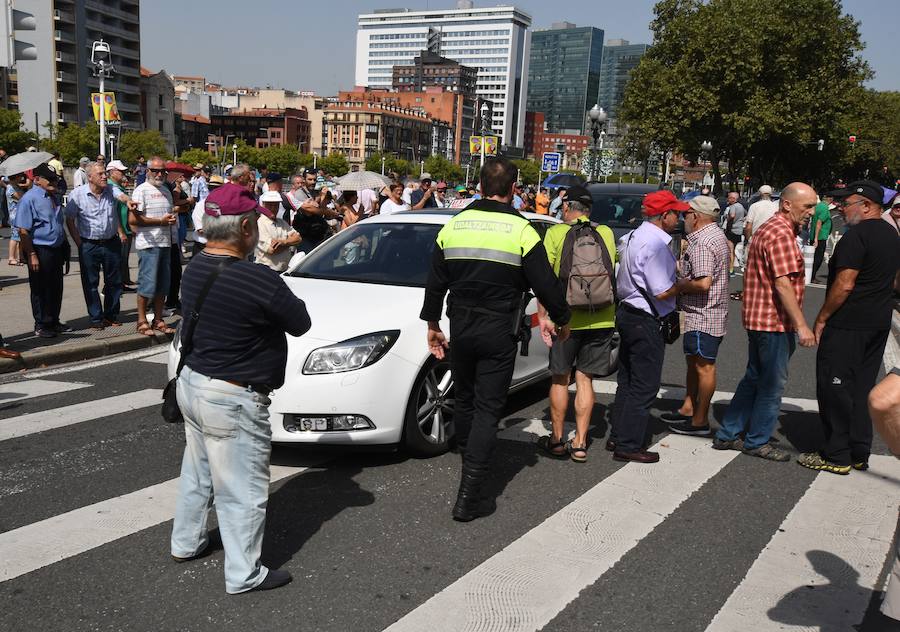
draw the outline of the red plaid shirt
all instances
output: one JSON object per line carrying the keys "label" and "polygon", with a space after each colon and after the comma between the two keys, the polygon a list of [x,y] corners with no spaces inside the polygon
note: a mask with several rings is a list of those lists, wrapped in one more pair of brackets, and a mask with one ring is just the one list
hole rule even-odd
{"label": "red plaid shirt", "polygon": [[743,323],[746,329],[756,331],[785,332],[796,331],[776,292],[775,281],[778,277],[788,276],[798,302],[802,308],[805,286],[804,261],[796,240],[795,228],[788,215],[778,212],[753,234],[750,244],[744,280],[743,301]]}

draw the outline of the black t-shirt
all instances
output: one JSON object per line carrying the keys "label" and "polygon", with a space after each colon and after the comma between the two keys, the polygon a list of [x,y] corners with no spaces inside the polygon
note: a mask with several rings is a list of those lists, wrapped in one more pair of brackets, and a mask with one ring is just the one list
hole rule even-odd
{"label": "black t-shirt", "polygon": [[[186,365],[208,377],[276,388],[284,384],[287,347],[285,332],[298,337],[310,329],[311,322],[304,303],[290,291],[278,273],[265,266],[244,261],[238,261],[226,267],[215,281],[204,302],[194,334],[192,351],[186,359]],[[185,270],[181,285],[183,314],[190,314],[208,277],[225,257],[202,252],[193,258]]]}
{"label": "black t-shirt", "polygon": [[[425,191],[421,189],[416,189],[411,192],[410,196],[411,202],[410,206],[414,207],[421,201],[425,194]],[[426,200],[423,208],[437,208],[437,204],[434,193]]]}
{"label": "black t-shirt", "polygon": [[842,268],[854,269],[859,271],[854,287],[844,304],[828,319],[828,324],[845,329],[866,329],[881,330],[890,329],[892,317],[892,297],[895,275],[900,265],[900,237],[894,229],[879,217],[851,226],[837,244],[829,265],[828,287],[830,288],[838,271]]}
{"label": "black t-shirt", "polygon": [[309,242],[317,244],[323,241],[327,238],[330,228],[324,216],[308,214],[301,209],[296,214],[292,226],[300,234],[303,240]]}

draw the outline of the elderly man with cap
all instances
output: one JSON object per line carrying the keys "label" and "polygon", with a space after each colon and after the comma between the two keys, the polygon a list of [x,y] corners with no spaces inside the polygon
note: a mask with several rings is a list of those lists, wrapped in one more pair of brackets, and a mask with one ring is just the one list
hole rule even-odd
{"label": "elderly man with cap", "polygon": [[285,219],[281,218],[278,214],[282,202],[281,193],[270,188],[259,200],[262,206],[269,210],[272,216],[261,214],[258,223],[259,240],[256,246],[254,259],[255,263],[267,266],[278,272],[283,272],[287,268],[295,247],[301,242],[301,235],[289,225]]}
{"label": "elderly man with cap", "polygon": [[[99,329],[109,326],[119,326],[120,299],[122,291],[121,264],[123,244],[128,244],[128,239],[122,224],[117,202],[137,207],[124,193],[118,194],[118,200],[112,187],[108,185],[106,167],[101,163],[94,162],[87,165],[88,184],[74,189],[69,195],[65,211],[67,227],[78,250],[83,291],[92,329]],[[101,269],[103,274],[104,285],[102,306],[99,286]],[[125,166],[116,161],[121,168]]]}
{"label": "elderly man with cap", "polygon": [[190,181],[191,192],[190,196],[195,204],[200,200],[205,198],[209,195],[208,182],[209,168],[204,166],[202,163],[194,164],[195,173]]}
{"label": "elderly man with cap", "polygon": [[617,277],[617,295],[620,300],[616,320],[621,339],[616,393],[611,435],[607,445],[615,460],[656,463],[660,454],[646,450],[645,445],[650,406],[655,400],[660,386],[665,344],[660,320],[675,310],[677,296],[686,282],[676,280],[676,258],[670,249],[671,233],[677,229],[680,213],[690,208],[686,202],[679,201],[669,189],[648,193],[643,199],[642,210],[646,220],[624,240]]}
{"label": "elderly man with cap", "polygon": [[819,346],[816,367],[817,398],[824,434],[824,443],[817,452],[802,454],[798,460],[804,467],[847,475],[852,468],[866,471],[872,443],[872,423],[868,407],[868,397],[875,384],[891,329],[895,278],[900,265],[900,235],[881,219],[883,190],[877,182],[864,180],[850,183],[846,188],[830,192],[839,202],[849,228],[836,246],[830,262],[826,299],[815,320],[814,331]]}
{"label": "elderly man with cap", "polygon": [[[554,326],[543,305],[538,305],[539,325],[542,338],[550,348],[550,369],[552,377],[549,400],[552,429],[550,437],[542,437],[538,446],[548,455],[561,458],[568,456],[575,462],[587,461],[589,423],[594,410],[595,398],[592,381],[594,376],[603,377],[614,371],[610,365],[615,319],[615,303],[606,306],[595,309],[571,308],[570,335],[565,341],[560,341],[552,335]],[[552,226],[545,234],[544,245],[548,259],[555,273],[559,276],[567,251],[572,253],[565,266],[570,269],[575,259],[576,242],[585,244],[592,259],[596,258],[597,246],[601,249],[601,259],[609,262],[608,274],[612,277],[615,273],[616,252],[614,235],[611,229],[604,225],[591,226],[589,218],[593,202],[588,190],[579,185],[568,189],[563,205],[565,223]],[[569,383],[574,366],[576,387],[575,406],[576,432],[574,439],[566,443],[564,435],[564,421],[569,403]],[[588,231],[587,226],[597,233],[596,237]],[[568,238],[573,229],[577,231]]]}
{"label": "elderly man with cap", "polygon": [[73,187],[76,188],[88,183],[86,168],[90,161],[86,156],[79,159],[79,167],[75,169],[73,176]]}
{"label": "elderly man with cap", "polygon": [[815,346],[815,337],[807,325],[802,309],[805,287],[804,260],[797,244],[796,235],[800,225],[811,216],[817,202],[816,192],[807,184],[794,182],[783,189],[779,204],[779,211],[753,234],[749,249],[744,281],[743,323],[748,335],[748,357],[746,370],[725,413],[713,443],[713,449],[742,451],[748,455],[774,461],[787,461],[791,456],[768,443],[778,421],[782,395],[787,381],[789,362],[798,342],[803,347]]}
{"label": "elderly man with cap", "polygon": [[436,185],[433,186],[432,178],[429,172],[422,172],[420,179],[419,187],[411,191],[410,196],[410,207],[414,210],[419,210],[425,208],[437,208],[438,204],[436,197]]}
{"label": "elderly man with cap", "polygon": [[63,290],[63,270],[66,254],[64,223],[62,211],[55,201],[57,175],[48,165],[43,164],[31,171],[32,186],[18,202],[13,228],[19,232],[22,250],[26,259],[35,329],[35,335],[44,338],[54,338],[62,329],[59,319]]}
{"label": "elderly man with cap", "polygon": [[123,292],[136,292],[136,286],[131,278],[129,258],[134,235],[128,223],[128,206],[127,201],[128,197],[125,189],[127,166],[119,160],[113,160],[107,166],[107,184],[112,190],[113,194],[117,201],[117,208],[120,224],[126,236],[126,240],[122,242],[121,251],[121,262],[120,267]]}
{"label": "elderly man with cap", "polygon": [[719,346],[725,334],[728,315],[729,260],[730,252],[728,239],[717,223],[721,209],[714,198],[700,195],[689,201],[690,208],[684,212],[687,246],[682,256],[678,275],[682,283],[678,304],[679,309],[684,315],[683,348],[687,363],[686,394],[683,404],[677,411],[662,414],[661,419],[670,424],[670,430],[681,435],[710,436],[709,417],[710,403],[716,387],[716,362]]}
{"label": "elderly man with cap", "polygon": [[270,476],[271,431],[269,419],[270,392],[284,384],[287,355],[286,333],[298,337],[310,329],[310,319],[303,301],[294,296],[276,271],[246,261],[258,242],[258,216],[272,217],[270,210],[259,206],[251,193],[239,185],[225,184],[209,194],[205,206],[204,231],[208,240],[205,250],[192,259],[183,276],[182,295],[184,313],[192,315],[182,332],[182,362],[178,370],[177,401],[183,415],[186,441],[171,541],[171,553],[176,562],[184,563],[203,556],[209,544],[207,516],[214,505],[225,556],[225,591],[230,594],[278,588],[292,580],[289,571],[267,569],[260,560],[265,525]]}

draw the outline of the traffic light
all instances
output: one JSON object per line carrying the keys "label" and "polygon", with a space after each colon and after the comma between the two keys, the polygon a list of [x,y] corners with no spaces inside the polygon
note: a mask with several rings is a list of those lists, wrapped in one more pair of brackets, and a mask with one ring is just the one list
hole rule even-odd
{"label": "traffic light", "polygon": [[856,135],[850,135],[848,138],[849,143],[852,145],[857,141],[857,139]]}
{"label": "traffic light", "polygon": [[17,60],[37,60],[37,50],[33,44],[19,41],[15,39],[15,31],[34,31],[36,27],[36,21],[33,14],[15,9],[8,8],[8,2],[3,2],[4,7],[0,11],[0,36],[5,37],[5,44],[0,47],[0,67],[9,67],[14,65]]}

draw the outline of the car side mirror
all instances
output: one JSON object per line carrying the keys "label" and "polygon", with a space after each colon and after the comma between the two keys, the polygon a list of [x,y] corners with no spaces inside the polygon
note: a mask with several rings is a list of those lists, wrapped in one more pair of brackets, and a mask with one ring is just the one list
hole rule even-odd
{"label": "car side mirror", "polygon": [[299,267],[302,262],[306,256],[306,252],[297,252],[292,256],[290,260],[287,268],[284,274],[288,275],[292,275]]}

